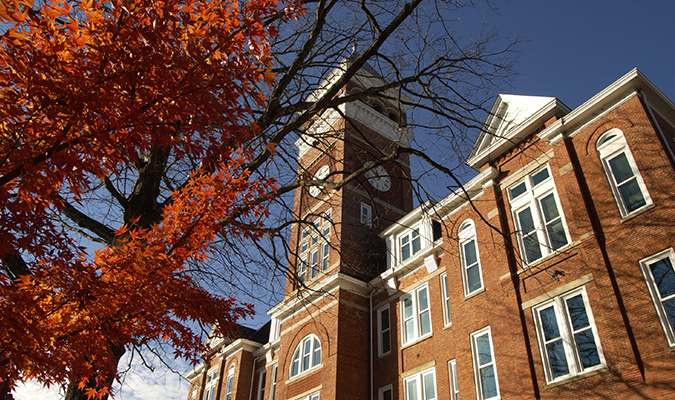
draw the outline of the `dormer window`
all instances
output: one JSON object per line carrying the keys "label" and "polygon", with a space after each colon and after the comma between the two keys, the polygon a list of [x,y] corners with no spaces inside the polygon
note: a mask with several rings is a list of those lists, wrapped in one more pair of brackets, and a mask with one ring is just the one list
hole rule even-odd
{"label": "dormer window", "polygon": [[413,229],[404,235],[400,237],[401,260],[404,261],[411,257],[421,249],[421,240],[419,227],[414,229]]}

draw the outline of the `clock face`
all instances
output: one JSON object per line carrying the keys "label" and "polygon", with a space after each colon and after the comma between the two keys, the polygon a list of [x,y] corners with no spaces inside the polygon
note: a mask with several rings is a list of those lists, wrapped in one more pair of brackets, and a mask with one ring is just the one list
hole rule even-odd
{"label": "clock face", "polygon": [[[391,186],[391,181],[389,176],[387,172],[383,166],[377,166],[364,174],[369,183],[376,189],[382,192],[385,192],[389,190]],[[364,166],[372,165],[372,162],[367,162]]]}
{"label": "clock face", "polygon": [[[324,165],[315,173],[314,178],[316,180],[323,180],[329,175],[330,171],[329,167],[328,165]],[[313,186],[309,188],[309,193],[314,197],[318,196],[323,189],[325,187],[321,186]]]}

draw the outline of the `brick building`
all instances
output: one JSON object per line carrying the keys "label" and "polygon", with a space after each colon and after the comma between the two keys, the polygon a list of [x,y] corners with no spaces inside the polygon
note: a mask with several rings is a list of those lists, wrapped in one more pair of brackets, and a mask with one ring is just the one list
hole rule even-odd
{"label": "brick building", "polygon": [[[467,161],[479,175],[439,203],[413,207],[408,157],[379,165],[361,179],[338,190],[316,187],[296,191],[294,209],[302,223],[291,230],[291,264],[298,276],[287,281],[285,299],[269,311],[271,322],[258,332],[246,332],[237,340],[215,340],[212,366],[200,366],[191,373],[190,400],[437,399],[547,399],[574,398],[651,399],[675,397],[675,329],[675,240],[672,236],[675,218],[675,105],[637,70],[633,70],[574,110],[552,97],[499,95]],[[306,127],[306,135],[298,139],[300,176],[336,181],[408,142],[411,133],[405,129],[406,110],[394,102],[346,103],[340,111],[329,110]],[[367,68],[343,89],[342,94],[362,91],[382,78]],[[341,74],[338,67],[326,82],[327,86]]]}

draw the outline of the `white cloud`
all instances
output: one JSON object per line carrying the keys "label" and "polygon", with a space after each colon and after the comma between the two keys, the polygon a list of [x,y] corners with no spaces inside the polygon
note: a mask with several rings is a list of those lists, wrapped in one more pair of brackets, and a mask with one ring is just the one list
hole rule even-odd
{"label": "white cloud", "polygon": [[[121,386],[119,383],[114,386],[115,400],[150,400],[154,399],[179,400],[187,400],[189,383],[178,374],[171,371],[156,361],[153,372],[142,365],[137,356],[132,363],[131,368],[123,375]],[[30,382],[17,386],[13,396],[17,400],[51,400],[63,398],[63,391],[55,387],[48,389],[34,382]],[[190,365],[181,360],[171,361],[171,367],[175,370],[184,373],[191,370]],[[119,365],[126,365],[127,360],[123,359]]]}

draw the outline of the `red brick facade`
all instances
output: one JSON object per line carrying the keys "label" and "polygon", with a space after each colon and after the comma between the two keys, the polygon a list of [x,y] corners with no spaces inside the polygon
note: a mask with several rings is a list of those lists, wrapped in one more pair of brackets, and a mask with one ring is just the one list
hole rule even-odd
{"label": "red brick facade", "polygon": [[[675,159],[675,106],[636,69],[573,111],[555,99],[500,95],[468,161],[480,174],[439,204],[425,204],[412,211],[410,187],[403,178],[410,173],[407,161],[384,165],[392,181],[388,191],[377,191],[364,179],[338,190],[322,189],[320,196],[310,196],[305,188],[295,196],[296,216],[309,222],[331,209],[330,253],[328,267],[301,285],[289,278],[284,301],[270,310],[272,329],[269,343],[241,340],[223,346],[215,359],[219,366],[217,399],[225,400],[229,364],[235,365],[231,399],[279,399],[455,399],[457,391],[462,398],[486,399],[666,399],[674,397],[675,306],[669,303],[674,286]],[[336,140],[323,149],[301,152],[300,172],[309,178],[323,165],[329,165],[334,182],[360,168],[374,149],[391,150],[394,142],[362,123],[351,129],[339,121],[333,124]],[[204,399],[208,369],[202,366],[191,375],[196,398]],[[304,358],[308,334],[320,341],[320,362]],[[376,216],[370,229],[359,221],[361,201],[372,205]],[[291,243],[301,257],[302,226],[293,229]],[[436,236],[433,220],[440,222],[442,236]],[[387,104],[379,104],[377,110],[388,116]],[[263,398],[259,379],[266,370]],[[299,353],[296,375],[293,364],[296,349]],[[360,133],[371,139],[368,144],[359,138]]]}

